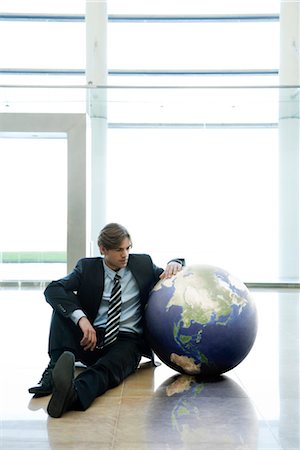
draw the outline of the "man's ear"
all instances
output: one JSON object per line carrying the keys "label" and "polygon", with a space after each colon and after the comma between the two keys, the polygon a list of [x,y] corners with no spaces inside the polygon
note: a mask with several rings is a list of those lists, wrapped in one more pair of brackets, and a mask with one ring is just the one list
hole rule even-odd
{"label": "man's ear", "polygon": [[100,253],[101,255],[105,255],[106,251],[105,247],[102,245],[99,246]]}

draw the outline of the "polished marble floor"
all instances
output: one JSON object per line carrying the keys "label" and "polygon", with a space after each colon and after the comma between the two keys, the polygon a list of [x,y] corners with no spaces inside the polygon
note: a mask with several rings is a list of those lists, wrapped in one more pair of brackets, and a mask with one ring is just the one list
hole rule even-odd
{"label": "polished marble floor", "polygon": [[121,385],[97,399],[86,412],[68,412],[60,420],[47,417],[46,408],[49,397],[33,399],[27,391],[28,387],[38,381],[48,361],[46,353],[51,308],[44,302],[42,290],[22,290],[0,289],[0,351],[1,359],[0,382],[0,448],[7,450],[64,450],[90,450],[94,449],[115,450],[175,450],[179,449],[194,450],[249,450],[255,449],[274,450],[300,450],[300,423],[299,316],[299,291],[294,290],[278,291],[252,291],[258,310],[259,325],[257,338],[251,351],[241,364],[223,376],[218,382],[199,383],[192,377],[180,375],[163,364],[155,368],[149,366],[145,360],[139,369]]}

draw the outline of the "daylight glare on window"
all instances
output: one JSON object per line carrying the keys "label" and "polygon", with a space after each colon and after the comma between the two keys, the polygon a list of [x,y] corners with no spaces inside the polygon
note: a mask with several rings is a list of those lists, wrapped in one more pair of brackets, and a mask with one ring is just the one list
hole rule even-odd
{"label": "daylight glare on window", "polygon": [[[274,0],[201,2],[197,0],[148,2],[107,0],[107,82],[93,91],[86,85],[87,43],[85,11],[89,1],[77,0],[34,1],[2,0],[0,38],[3,43],[0,67],[0,114],[13,121],[14,114],[22,115],[24,127],[11,136],[1,127],[1,192],[7,192],[2,202],[3,215],[0,253],[3,263],[15,257],[13,252],[20,252],[19,261],[28,252],[32,254],[43,253],[42,261],[49,261],[50,253],[56,261],[66,263],[68,201],[74,201],[74,190],[68,176],[67,140],[49,135],[41,138],[26,120],[27,113],[33,121],[35,114],[67,115],[90,114],[90,98],[97,99],[96,115],[105,110],[106,135],[103,162],[106,171],[105,200],[107,220],[125,223],[134,237],[134,250],[149,251],[160,265],[173,256],[174,245],[190,263],[204,262],[224,266],[246,281],[276,278],[278,274],[279,240],[279,135],[278,128],[280,97],[279,92],[280,3]],[[89,125],[87,121],[87,165],[77,177],[87,177],[87,200],[92,171],[89,167]],[[59,220],[49,219],[48,209],[52,207]],[[119,197],[130,197],[130,201],[120,205]],[[17,230],[22,220],[24,239]],[[26,138],[18,132],[30,132],[30,139]],[[88,206],[86,224],[90,220]],[[51,274],[41,274],[46,280]]]}

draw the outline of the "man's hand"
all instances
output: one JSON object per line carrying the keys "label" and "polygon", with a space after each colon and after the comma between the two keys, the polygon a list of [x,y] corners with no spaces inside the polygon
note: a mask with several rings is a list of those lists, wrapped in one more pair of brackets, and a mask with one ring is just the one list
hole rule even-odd
{"label": "man's hand", "polygon": [[182,270],[182,266],[180,263],[173,261],[172,261],[168,263],[164,271],[160,276],[160,279],[163,279],[170,278],[175,275],[180,271]]}
{"label": "man's hand", "polygon": [[92,351],[95,349],[97,342],[97,337],[96,332],[94,328],[91,324],[89,320],[84,316],[78,321],[78,325],[82,331],[83,335],[82,340],[81,338],[80,344],[84,349],[86,351],[88,350]]}

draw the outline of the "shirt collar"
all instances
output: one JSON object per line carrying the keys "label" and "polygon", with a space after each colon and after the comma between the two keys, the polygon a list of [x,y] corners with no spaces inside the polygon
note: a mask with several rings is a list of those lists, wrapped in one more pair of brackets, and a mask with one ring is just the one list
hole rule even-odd
{"label": "shirt collar", "polygon": [[120,277],[121,279],[124,275],[125,271],[126,268],[122,268],[117,271],[117,272],[113,270],[107,266],[104,260],[103,261],[103,262],[105,274],[106,275],[112,280],[114,280],[116,274],[118,274]]}

